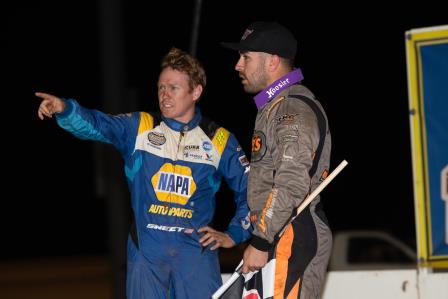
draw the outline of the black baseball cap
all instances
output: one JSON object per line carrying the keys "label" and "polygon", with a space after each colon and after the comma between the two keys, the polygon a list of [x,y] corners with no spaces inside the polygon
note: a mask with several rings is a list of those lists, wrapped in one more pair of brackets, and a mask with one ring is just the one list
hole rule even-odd
{"label": "black baseball cap", "polygon": [[266,22],[258,21],[249,25],[245,31],[241,39],[238,43],[224,42],[221,43],[222,46],[231,49],[239,51],[244,51],[263,52],[277,55],[284,58],[293,59],[295,58],[297,47],[297,42],[292,33],[285,27],[276,22]]}

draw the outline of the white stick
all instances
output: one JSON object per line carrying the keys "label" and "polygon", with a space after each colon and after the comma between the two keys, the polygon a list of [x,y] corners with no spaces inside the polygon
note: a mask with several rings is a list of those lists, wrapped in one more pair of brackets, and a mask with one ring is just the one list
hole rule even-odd
{"label": "white stick", "polygon": [[297,215],[301,213],[316,196],[331,182],[348,163],[345,159],[338,166],[338,167],[334,169],[322,183],[299,205],[297,212]]}
{"label": "white stick", "polygon": [[237,268],[237,269],[227,281],[212,295],[212,299],[217,299],[222,296],[225,291],[240,277],[241,273],[241,267],[243,262],[242,260]]}
{"label": "white stick", "polygon": [[[328,176],[300,205],[298,208],[297,215],[299,215],[314,198],[336,177],[348,163],[346,160],[343,160]],[[241,261],[237,269],[227,281],[212,295],[212,299],[218,299],[238,278],[241,274],[240,272],[243,261]]]}

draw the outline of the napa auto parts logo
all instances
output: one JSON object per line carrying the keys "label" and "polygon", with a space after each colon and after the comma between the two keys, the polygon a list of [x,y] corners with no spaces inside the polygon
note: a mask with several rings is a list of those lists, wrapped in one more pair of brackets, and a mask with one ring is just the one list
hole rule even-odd
{"label": "napa auto parts logo", "polygon": [[176,203],[178,204],[185,205],[196,190],[196,185],[193,179],[191,170],[188,166],[174,165],[170,163],[165,163],[156,174],[152,177],[151,182],[157,197],[159,201],[164,202]]}

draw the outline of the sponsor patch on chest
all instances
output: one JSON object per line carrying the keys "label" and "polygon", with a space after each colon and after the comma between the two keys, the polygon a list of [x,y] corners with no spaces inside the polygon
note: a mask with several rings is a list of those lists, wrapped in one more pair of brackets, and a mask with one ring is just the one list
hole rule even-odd
{"label": "sponsor patch on chest", "polygon": [[251,161],[254,162],[260,161],[264,156],[266,152],[267,149],[266,144],[266,138],[265,134],[261,131],[255,131],[252,138],[252,156]]}
{"label": "sponsor patch on chest", "polygon": [[163,133],[161,133],[152,131],[150,132],[149,132],[147,136],[150,143],[154,145],[159,146],[163,145],[166,141],[166,139]]}
{"label": "sponsor patch on chest", "polygon": [[158,172],[153,175],[151,182],[157,197],[159,201],[164,202],[176,203],[178,204],[185,205],[196,190],[196,184],[192,176],[192,172],[190,168],[186,166],[176,165],[169,163],[165,163]]}

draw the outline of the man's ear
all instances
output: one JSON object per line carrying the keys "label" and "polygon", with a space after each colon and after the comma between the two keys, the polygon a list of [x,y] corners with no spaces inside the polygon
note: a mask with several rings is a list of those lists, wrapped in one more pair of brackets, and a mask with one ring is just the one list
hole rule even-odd
{"label": "man's ear", "polygon": [[196,101],[199,99],[202,93],[203,89],[202,85],[198,85],[194,88],[193,93],[193,100]]}
{"label": "man's ear", "polygon": [[281,62],[281,60],[279,56],[274,54],[271,54],[270,57],[268,66],[271,71],[275,71],[279,66]]}

